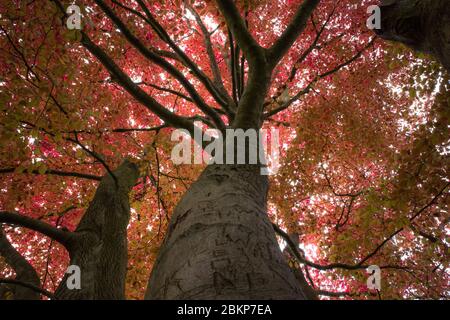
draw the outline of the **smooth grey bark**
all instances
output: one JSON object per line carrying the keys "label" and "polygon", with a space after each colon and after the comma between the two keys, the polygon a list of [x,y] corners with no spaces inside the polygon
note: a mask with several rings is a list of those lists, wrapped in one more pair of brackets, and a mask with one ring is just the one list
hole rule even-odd
{"label": "smooth grey bark", "polygon": [[[187,192],[177,206],[172,216],[167,234],[151,273],[145,299],[307,299],[306,295],[283,257],[267,214],[267,200],[268,182],[267,177],[260,174],[260,165],[209,165]],[[305,28],[308,20],[320,0],[305,0],[298,8],[292,20],[271,48],[267,49],[260,46],[248,30],[233,0],[216,0],[216,4],[224,17],[228,27],[248,62],[248,73],[247,82],[238,106],[236,114],[231,126],[236,129],[261,129],[265,97],[270,86],[273,69],[279,62]]]}
{"label": "smooth grey bark", "polygon": [[268,178],[260,174],[260,167],[256,165],[209,165],[180,201],[173,214],[166,237],[152,271],[145,296],[146,299],[307,299],[295,277],[289,268],[281,252],[268,217],[266,205],[268,186]]}
{"label": "smooth grey bark", "polygon": [[73,239],[67,247],[70,255],[70,264],[79,266],[81,270],[81,289],[68,289],[67,282],[69,274],[65,275],[55,293],[57,299],[125,299],[125,280],[127,264],[127,227],[130,217],[129,192],[136,182],[139,173],[136,165],[126,159],[113,173],[116,180],[109,174],[104,175],[99,185],[94,198],[75,231]]}
{"label": "smooth grey bark", "polygon": [[[38,274],[28,261],[14,248],[8,240],[1,226],[0,227],[0,256],[4,257],[7,264],[13,268],[16,274],[15,280],[17,280],[34,286],[40,288],[40,280]],[[8,284],[0,284],[0,300],[3,299],[8,292],[12,294],[12,299],[17,300],[36,300],[40,298],[40,294],[34,290],[25,287],[20,285]]]}
{"label": "smooth grey bark", "polygon": [[415,50],[431,54],[439,60],[447,70],[450,70],[450,0],[381,0],[381,29],[374,31],[383,39],[401,42]]}

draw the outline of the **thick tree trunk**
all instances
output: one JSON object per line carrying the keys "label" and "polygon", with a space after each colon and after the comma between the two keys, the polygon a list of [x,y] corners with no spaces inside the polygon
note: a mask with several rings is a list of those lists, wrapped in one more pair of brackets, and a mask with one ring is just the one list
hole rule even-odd
{"label": "thick tree trunk", "polygon": [[94,198],[74,233],[74,241],[68,248],[70,256],[70,264],[78,266],[81,271],[81,289],[68,289],[67,281],[70,274],[65,275],[55,294],[58,299],[125,299],[125,280],[127,264],[127,236],[126,232],[130,215],[129,198],[128,194],[138,177],[138,166],[126,160],[113,173],[116,178],[116,182],[109,173],[104,176],[99,185]]}
{"label": "thick tree trunk", "polygon": [[434,55],[444,66],[448,70],[450,70],[450,0],[381,0],[381,29],[375,31],[382,39],[397,41],[403,43],[416,50]]}
{"label": "thick tree trunk", "polygon": [[268,178],[260,174],[260,167],[256,165],[209,165],[184,196],[174,211],[166,237],[152,271],[145,298],[150,299],[306,299],[305,295],[285,261],[276,240],[272,226],[268,218],[266,205],[268,186]]}

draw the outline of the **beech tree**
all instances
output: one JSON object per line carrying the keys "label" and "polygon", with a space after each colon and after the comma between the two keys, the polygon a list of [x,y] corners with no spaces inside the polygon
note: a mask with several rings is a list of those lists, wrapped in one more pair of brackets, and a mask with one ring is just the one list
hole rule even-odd
{"label": "beech tree", "polygon": [[[444,1],[382,1],[381,30],[367,29],[368,7],[378,1],[289,0],[285,1],[221,0],[211,1],[77,0],[82,29],[68,27],[78,11],[67,10],[72,0],[11,1],[0,5],[1,57],[0,103],[1,108],[0,209],[0,297],[7,299],[193,299],[448,298],[448,230],[449,76],[440,64],[395,42],[401,42],[416,50],[433,54],[448,70],[448,19]],[[170,156],[176,142],[170,138],[175,129],[183,129],[192,136],[209,128],[226,134],[227,129],[275,128],[279,131],[281,169],[268,176],[260,174],[263,163],[191,165],[174,163]],[[376,264],[382,271],[382,290],[368,290],[366,268]],[[66,272],[68,265],[80,268],[80,288],[67,286],[73,274]],[[447,27],[440,29],[430,22],[440,18]],[[205,148],[209,142],[193,144],[192,148]],[[420,15],[420,25],[411,21]]]}

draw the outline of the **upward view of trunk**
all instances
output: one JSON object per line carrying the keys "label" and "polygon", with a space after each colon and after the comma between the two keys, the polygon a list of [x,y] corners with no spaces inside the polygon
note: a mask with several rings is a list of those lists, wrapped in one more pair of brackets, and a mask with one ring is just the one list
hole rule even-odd
{"label": "upward view of trunk", "polygon": [[81,272],[81,289],[69,289],[67,285],[69,273],[63,278],[55,294],[58,299],[125,299],[125,281],[127,262],[127,236],[126,232],[130,215],[129,198],[128,194],[138,178],[138,167],[127,160],[113,172],[115,180],[110,174],[106,174],[101,181],[94,198],[79,224],[73,235],[73,239],[68,246],[70,257],[70,264],[78,266]]}
{"label": "upward view of trunk", "polygon": [[[208,165],[196,182],[192,184],[173,212],[165,238],[152,269],[145,296],[148,299],[317,299],[316,294],[298,267],[291,270],[278,244],[267,210],[268,178],[261,174],[261,166],[256,164],[218,165]],[[103,48],[107,43],[97,42],[94,32],[76,31],[78,41],[109,73],[111,81],[118,85],[135,101],[161,120],[161,126],[185,130],[194,137],[198,129],[194,120],[201,120],[208,126],[224,132],[227,128],[244,129],[258,129],[273,116],[286,109],[302,95],[307,93],[319,79],[330,75],[359,57],[360,53],[333,70],[320,74],[294,98],[282,104],[271,98],[278,106],[267,110],[266,99],[271,91],[272,78],[281,70],[276,67],[305,30],[321,0],[305,0],[300,2],[290,21],[269,48],[261,46],[250,29],[247,8],[244,18],[234,0],[215,0],[215,5],[225,21],[230,49],[231,93],[226,90],[211,41],[212,33],[202,26],[201,17],[194,14],[202,32],[214,79],[210,79],[203,66],[197,65],[172,36],[158,21],[144,1],[136,1],[140,9],[126,9],[146,21],[169,50],[157,50],[141,40],[122,18],[133,16],[117,14],[118,8],[125,9],[124,5],[111,7],[109,1],[95,0],[97,10],[111,21],[113,28],[144,58],[164,71],[186,91],[187,96],[178,92],[177,96],[194,104],[198,109],[192,118],[182,111],[163,104],[145,89],[131,77],[132,69],[120,63]],[[76,274],[66,274],[54,294],[55,299],[125,299],[125,282],[127,262],[127,227],[130,217],[129,192],[136,183],[139,173],[136,164],[126,161],[113,172],[103,163],[108,172],[101,180],[93,200],[73,233],[13,212],[0,212],[0,222],[30,228],[52,238],[65,246],[70,254],[70,264],[80,271],[80,288],[73,288],[67,285]],[[437,49],[439,42],[449,34],[443,33],[430,45],[421,43],[418,37],[412,39],[384,21],[396,21],[395,13],[403,10],[391,10],[392,4],[386,7],[381,35],[419,46],[421,50],[432,52],[446,63],[445,56]],[[52,0],[64,19],[71,19],[66,10],[67,1]],[[101,160],[78,140],[76,131],[74,140],[69,132],[67,140],[78,145],[96,160]],[[108,128],[108,132],[152,131],[156,128]],[[285,87],[291,86],[301,59],[291,71],[291,76]],[[316,49],[322,31],[317,30],[316,39],[306,53]],[[100,179],[89,174],[71,173],[81,178]],[[406,5],[407,0],[397,0],[394,7]],[[175,94],[176,90],[154,86],[160,90]],[[435,29],[426,30],[430,40]],[[184,66],[173,63],[165,58],[175,59]],[[214,99],[214,105],[205,97],[204,93]],[[427,29],[430,23],[428,18],[423,24]],[[434,5],[436,15],[441,7]],[[60,175],[69,173],[50,170]],[[433,0],[440,5],[447,1]],[[201,84],[205,91],[197,91]],[[191,83],[191,75],[197,79]],[[24,58],[27,69],[31,69]]]}
{"label": "upward view of trunk", "polygon": [[[267,214],[267,204],[268,182],[267,176],[261,175],[260,165],[251,165],[249,160],[246,164],[209,165],[181,199],[173,213],[168,230],[151,273],[145,297],[147,299],[308,299],[287,263],[276,240],[273,228]],[[265,98],[268,92],[274,68],[293,44],[298,35],[302,33],[311,14],[318,4],[320,0],[305,0],[296,12],[293,19],[284,32],[269,49],[262,48],[248,31],[246,25],[233,1],[227,0],[219,0],[216,4],[248,62],[248,75],[246,84],[237,106],[236,114],[230,120],[230,127],[236,129],[259,129],[262,125]],[[236,160],[236,149],[232,150],[225,147],[226,153],[233,152]],[[250,143],[241,152],[247,154],[250,150]]]}
{"label": "upward view of trunk", "polygon": [[447,0],[381,0],[381,29],[374,31],[383,39],[401,42],[415,50],[431,54],[439,60],[447,70],[450,70],[450,2]]}
{"label": "upward view of trunk", "polygon": [[285,261],[275,237],[272,226],[268,218],[266,205],[268,186],[268,178],[260,174],[260,167],[256,165],[209,165],[180,201],[173,214],[166,237],[152,271],[145,298],[150,299],[302,299],[306,298],[294,275]]}

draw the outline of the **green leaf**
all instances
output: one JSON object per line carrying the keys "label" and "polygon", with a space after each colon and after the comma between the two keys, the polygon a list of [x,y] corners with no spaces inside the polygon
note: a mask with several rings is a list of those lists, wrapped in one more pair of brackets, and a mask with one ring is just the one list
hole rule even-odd
{"label": "green leaf", "polygon": [[42,164],[39,168],[38,170],[39,174],[45,174],[45,173],[47,170],[47,166],[44,164]]}

